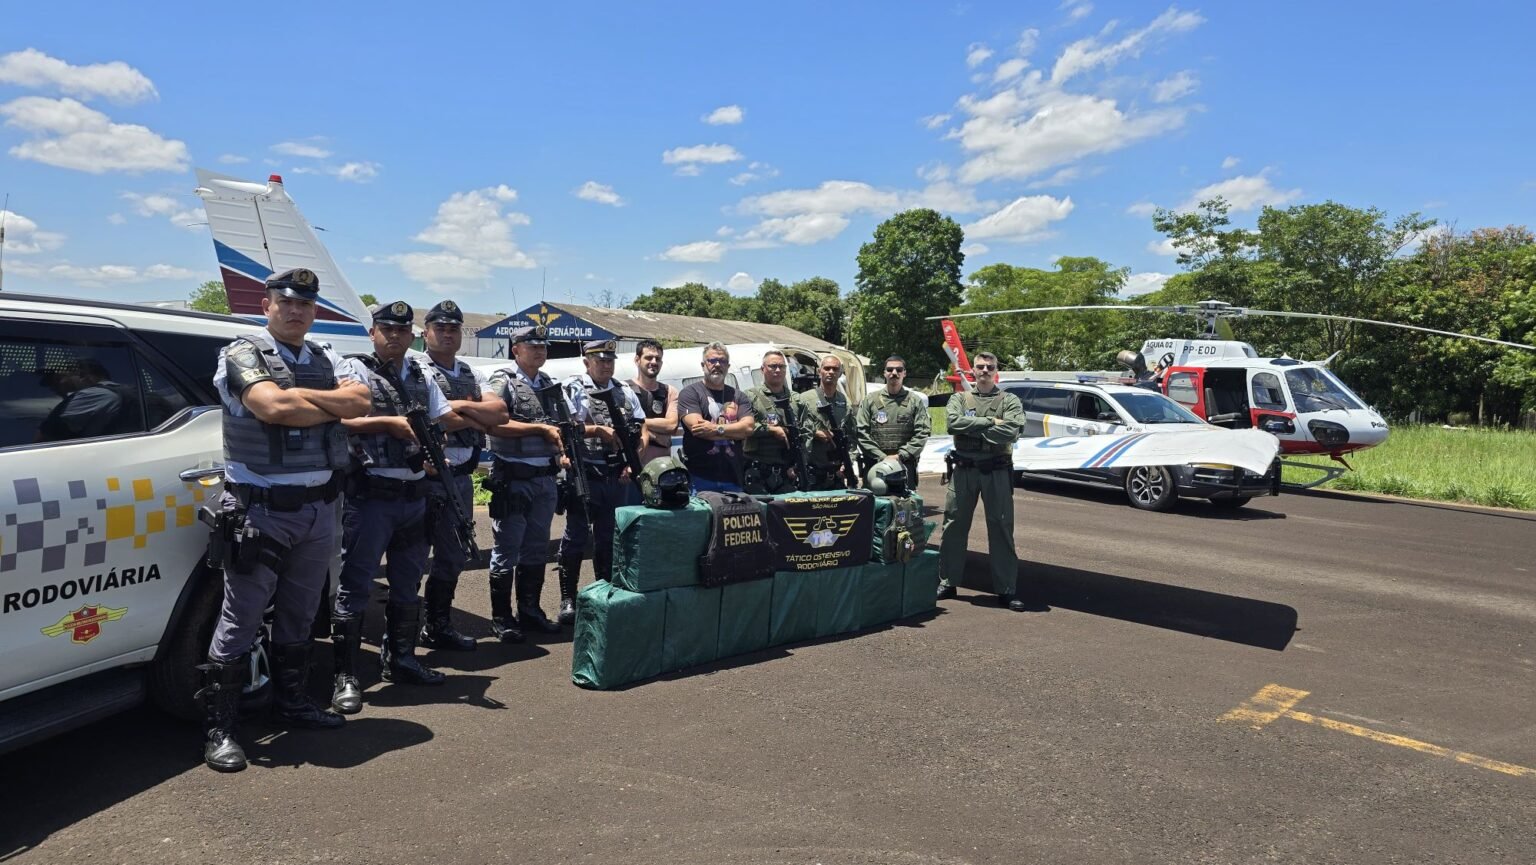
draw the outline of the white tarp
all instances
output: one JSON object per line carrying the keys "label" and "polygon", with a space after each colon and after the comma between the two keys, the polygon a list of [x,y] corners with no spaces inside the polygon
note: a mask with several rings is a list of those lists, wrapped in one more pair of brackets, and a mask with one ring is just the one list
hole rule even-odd
{"label": "white tarp", "polygon": [[[1207,464],[1237,466],[1258,474],[1266,472],[1278,453],[1280,441],[1270,433],[1253,429],[1237,430],[1212,427],[1206,429],[1160,432],[1135,432],[1086,436],[1060,436],[1020,439],[1014,444],[1013,461],[1015,471],[1034,471],[1192,464]],[[952,436],[931,436],[918,462],[919,473],[943,473],[945,456],[953,447]]]}

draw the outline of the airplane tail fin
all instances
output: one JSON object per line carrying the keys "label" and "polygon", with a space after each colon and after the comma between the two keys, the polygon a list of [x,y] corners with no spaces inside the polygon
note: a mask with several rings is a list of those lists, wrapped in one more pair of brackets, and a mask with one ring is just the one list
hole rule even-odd
{"label": "airplane tail fin", "polygon": [[954,387],[956,392],[969,391],[974,387],[974,373],[965,351],[956,326],[952,320],[944,318],[941,322],[945,350],[956,372],[946,377]]}
{"label": "airplane tail fin", "polygon": [[364,304],[285,190],[281,177],[273,174],[266,183],[247,181],[197,168],[198,188],[194,191],[203,201],[232,314],[264,320],[260,303],[265,294],[264,282],[271,274],[298,267],[311,269],[320,280],[321,292],[312,333],[317,335],[366,338],[370,317]]}

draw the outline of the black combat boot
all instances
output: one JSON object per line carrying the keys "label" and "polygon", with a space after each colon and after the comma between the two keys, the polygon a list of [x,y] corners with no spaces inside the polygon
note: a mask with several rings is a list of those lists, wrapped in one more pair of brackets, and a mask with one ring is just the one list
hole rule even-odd
{"label": "black combat boot", "polygon": [[452,651],[474,651],[476,647],[475,640],[457,631],[451,623],[451,607],[455,589],[454,585],[445,581],[428,579],[425,583],[423,621],[420,636],[420,645],[424,647]]}
{"label": "black combat boot", "polygon": [[525,637],[513,612],[512,603],[513,579],[512,573],[503,571],[492,571],[489,577],[493,635],[502,643],[523,643]]}
{"label": "black combat boot", "polygon": [[578,589],[582,559],[578,557],[568,557],[560,561],[557,566],[561,602],[557,620],[560,625],[574,624],[575,619],[574,599]]}
{"label": "black combat boot", "polygon": [[306,640],[301,642],[273,646],[272,664],[275,681],[274,711],[278,718],[292,727],[312,729],[334,729],[344,725],[345,720],[342,716],[317,705],[306,692],[312,648],[311,642]]}
{"label": "black combat boot", "polygon": [[202,701],[205,713],[205,763],[215,771],[234,772],[247,768],[247,758],[236,738],[240,699],[243,687],[249,676],[249,661],[245,655],[233,661],[222,662],[209,658],[207,663],[199,666],[203,673],[203,688],[196,694]]}
{"label": "black combat boot", "polygon": [[332,621],[332,639],[334,659],[334,687],[331,705],[335,712],[344,715],[359,713],[362,706],[362,689],[356,674],[358,655],[360,651],[363,617],[359,615],[352,617],[334,617]]}
{"label": "black combat boot", "polygon": [[552,634],[560,632],[561,626],[557,622],[550,620],[540,607],[540,599],[544,583],[546,566],[542,564],[519,564],[516,570],[516,590],[518,605],[518,618],[524,627]]}
{"label": "black combat boot", "polygon": [[403,684],[424,685],[443,685],[447,679],[444,674],[421,664],[415,653],[420,626],[421,604],[417,602],[406,604],[390,603],[386,605],[386,633],[381,649],[381,676],[384,681]]}

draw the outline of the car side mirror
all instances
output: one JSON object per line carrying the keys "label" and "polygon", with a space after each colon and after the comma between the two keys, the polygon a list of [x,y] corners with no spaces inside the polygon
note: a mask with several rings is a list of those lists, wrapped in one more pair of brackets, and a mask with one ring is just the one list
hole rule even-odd
{"label": "car side mirror", "polygon": [[1101,412],[1096,416],[1096,420],[1101,422],[1116,423],[1116,424],[1121,423],[1121,419],[1117,414],[1109,412]]}

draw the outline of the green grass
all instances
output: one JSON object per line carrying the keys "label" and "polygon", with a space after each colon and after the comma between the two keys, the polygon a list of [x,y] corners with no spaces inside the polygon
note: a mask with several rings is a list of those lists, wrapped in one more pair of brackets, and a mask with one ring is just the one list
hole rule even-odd
{"label": "green grass", "polygon": [[931,435],[942,435],[947,434],[947,422],[946,409],[942,408],[930,407],[929,412],[932,426]]}
{"label": "green grass", "polygon": [[[1371,492],[1422,499],[1462,502],[1497,507],[1536,510],[1536,432],[1478,429],[1449,430],[1436,426],[1394,426],[1384,445],[1345,457],[1354,469],[1320,488]],[[1306,482],[1317,479],[1315,472],[1287,468],[1284,477],[1287,482]],[[1327,457],[1306,457],[1296,461],[1329,464]]]}

